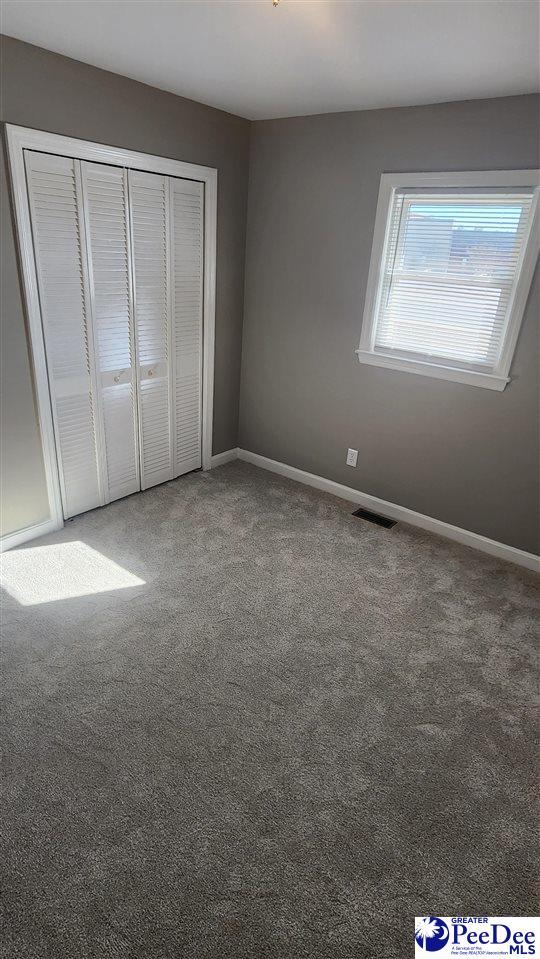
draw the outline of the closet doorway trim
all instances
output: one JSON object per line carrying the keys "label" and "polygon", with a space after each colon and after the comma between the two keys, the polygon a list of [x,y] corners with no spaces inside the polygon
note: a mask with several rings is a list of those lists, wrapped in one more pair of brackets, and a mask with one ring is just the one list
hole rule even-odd
{"label": "closet doorway trim", "polygon": [[203,284],[203,380],[202,403],[202,466],[205,471],[211,468],[213,411],[215,320],[217,198],[217,169],[54,134],[7,124],[6,135],[29,333],[38,417],[44,461],[50,516],[50,520],[40,525],[38,534],[31,529],[16,534],[18,543],[64,526],[57,458],[35,263],[23,151],[30,150],[191,180],[204,183],[204,261]]}

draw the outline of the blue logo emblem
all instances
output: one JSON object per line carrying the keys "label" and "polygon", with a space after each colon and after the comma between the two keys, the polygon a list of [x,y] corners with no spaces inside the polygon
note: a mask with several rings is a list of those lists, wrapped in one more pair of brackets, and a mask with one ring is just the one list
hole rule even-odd
{"label": "blue logo emblem", "polygon": [[415,939],[419,946],[427,951],[433,952],[442,949],[448,941],[449,935],[448,927],[444,921],[437,917],[431,916],[418,918],[415,928]]}

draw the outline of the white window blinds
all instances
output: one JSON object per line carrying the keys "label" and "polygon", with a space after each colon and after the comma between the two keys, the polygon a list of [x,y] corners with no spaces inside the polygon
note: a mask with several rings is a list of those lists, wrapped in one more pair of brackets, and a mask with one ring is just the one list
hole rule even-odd
{"label": "white window blinds", "polygon": [[381,176],[361,336],[357,354],[360,363],[501,391],[510,383],[510,369],[540,247],[540,170],[386,173]]}
{"label": "white window blinds", "polygon": [[533,190],[514,194],[506,192],[468,194],[395,192],[389,214],[387,238],[375,317],[373,347],[374,352],[484,372],[494,371],[499,361],[515,286],[529,228]]}

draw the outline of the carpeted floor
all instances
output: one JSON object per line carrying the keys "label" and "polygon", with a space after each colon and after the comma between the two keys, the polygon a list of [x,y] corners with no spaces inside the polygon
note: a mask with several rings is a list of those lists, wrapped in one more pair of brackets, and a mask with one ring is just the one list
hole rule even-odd
{"label": "carpeted floor", "polygon": [[533,730],[534,576],[519,569],[401,525],[386,531],[351,516],[353,506],[237,462],[206,474],[198,473],[77,518],[58,533],[5,555],[4,638],[4,897],[3,958],[16,959],[352,959],[358,957],[402,958],[413,954],[414,915],[527,915],[536,913]]}

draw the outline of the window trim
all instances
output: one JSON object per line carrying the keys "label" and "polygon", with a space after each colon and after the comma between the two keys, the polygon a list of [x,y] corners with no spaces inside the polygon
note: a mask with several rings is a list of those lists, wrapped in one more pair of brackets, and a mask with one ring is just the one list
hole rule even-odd
{"label": "window trim", "polygon": [[[540,250],[540,169],[526,170],[425,173],[385,173],[381,175],[368,279],[359,348],[355,351],[360,363],[442,379],[502,392],[510,380],[510,369],[536,263]],[[397,191],[405,189],[443,189],[460,187],[471,188],[498,189],[524,187],[534,190],[529,229],[524,241],[523,254],[511,303],[509,317],[497,368],[488,373],[438,363],[387,355],[374,350],[375,328],[390,230],[393,201]]]}

